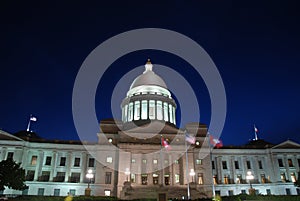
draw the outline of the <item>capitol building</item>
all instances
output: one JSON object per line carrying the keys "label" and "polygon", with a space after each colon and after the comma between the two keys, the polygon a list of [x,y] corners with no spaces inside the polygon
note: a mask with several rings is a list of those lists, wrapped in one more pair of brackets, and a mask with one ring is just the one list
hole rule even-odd
{"label": "capitol building", "polygon": [[[145,71],[133,81],[121,104],[122,116],[121,120],[105,119],[100,121],[99,132],[94,134],[98,136],[98,141],[91,143],[77,141],[49,140],[41,138],[35,132],[23,131],[13,134],[0,130],[0,161],[10,158],[19,163],[25,169],[27,190],[18,191],[6,188],[1,194],[12,194],[58,196],[65,196],[70,193],[76,196],[88,193],[95,196],[112,196],[127,200],[142,198],[157,198],[162,201],[170,198],[187,199],[193,199],[211,197],[215,194],[223,196],[249,193],[249,187],[255,189],[256,194],[293,195],[300,195],[300,189],[294,186],[300,170],[300,144],[289,140],[278,144],[272,144],[260,139],[251,141],[247,144],[239,146],[225,146],[218,148],[211,148],[207,127],[205,124],[192,122],[187,124],[182,128],[178,128],[176,124],[176,104],[164,80],[154,72],[152,63],[148,61],[145,66]],[[186,140],[188,135],[196,141],[192,143]]]}

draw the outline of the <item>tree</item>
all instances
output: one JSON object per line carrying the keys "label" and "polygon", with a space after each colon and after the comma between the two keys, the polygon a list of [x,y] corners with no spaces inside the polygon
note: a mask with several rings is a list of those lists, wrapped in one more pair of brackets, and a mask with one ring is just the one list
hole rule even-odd
{"label": "tree", "polygon": [[0,190],[4,190],[5,188],[6,187],[11,188],[17,190],[23,190],[27,188],[27,187],[25,184],[25,171],[22,167],[21,169],[20,163],[17,163],[11,159],[6,159],[8,160],[2,160],[0,163]]}

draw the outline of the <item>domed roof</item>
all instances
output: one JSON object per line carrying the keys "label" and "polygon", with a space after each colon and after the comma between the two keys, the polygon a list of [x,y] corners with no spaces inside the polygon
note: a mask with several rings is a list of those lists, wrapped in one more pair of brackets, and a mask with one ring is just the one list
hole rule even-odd
{"label": "domed roof", "polygon": [[130,89],[132,89],[138,86],[147,85],[153,85],[162,87],[167,89],[166,83],[164,82],[162,78],[153,72],[152,69],[153,65],[151,63],[149,59],[145,66],[146,69],[145,70],[142,75],[138,76],[133,82],[130,87]]}

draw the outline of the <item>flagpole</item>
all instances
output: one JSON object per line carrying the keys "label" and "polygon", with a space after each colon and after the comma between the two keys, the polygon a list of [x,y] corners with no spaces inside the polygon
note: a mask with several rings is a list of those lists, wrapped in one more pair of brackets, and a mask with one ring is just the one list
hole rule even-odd
{"label": "flagpole", "polygon": [[256,129],[257,131],[257,129],[254,123],[254,127],[255,137],[256,142],[258,139]]}
{"label": "flagpole", "polygon": [[[188,155],[187,150],[188,152],[187,148],[187,144],[186,140],[184,140],[185,142],[185,148],[186,162],[186,171],[187,185],[187,197],[189,201],[190,199],[190,188],[189,183],[188,168]],[[185,138],[186,131],[184,131],[184,136]]]}
{"label": "flagpole", "polygon": [[29,132],[30,130],[31,116],[32,116],[31,114],[29,120],[26,131]]}

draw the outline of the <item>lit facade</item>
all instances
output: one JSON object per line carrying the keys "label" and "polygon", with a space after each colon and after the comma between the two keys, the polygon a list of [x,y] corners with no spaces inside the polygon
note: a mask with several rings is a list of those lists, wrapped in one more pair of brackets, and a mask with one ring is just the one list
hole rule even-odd
{"label": "lit facade", "polygon": [[[89,144],[73,141],[49,140],[41,139],[34,133],[24,131],[13,135],[0,130],[0,161],[9,158],[21,163],[26,172],[26,184],[30,187],[26,190],[21,192],[8,189],[0,193],[9,194],[49,195],[65,196],[69,192],[74,195],[83,195],[89,183],[92,190],[92,195],[109,196],[116,196],[122,199],[157,198],[159,193],[169,198],[187,198],[187,187],[189,183],[191,199],[211,197],[213,189],[220,195],[233,195],[243,193],[248,193],[249,185],[246,175],[249,170],[254,177],[251,183],[258,193],[265,194],[295,195],[300,193],[293,183],[297,178],[300,167],[300,145],[290,140],[277,145],[273,145],[262,140],[253,141],[244,146],[224,147],[210,151],[206,125],[198,123],[188,123],[183,129],[176,128],[176,105],[164,81],[152,71],[152,65],[149,60],[145,66],[145,72],[135,79],[121,104],[122,114],[122,121],[110,120],[101,120],[100,125],[101,130],[98,134],[98,142]],[[196,143],[192,145],[185,142],[185,133],[196,137]],[[171,147],[170,151],[162,147],[162,139],[168,140]],[[85,176],[88,172],[94,175],[91,180]],[[189,147],[185,156],[186,143]]]}

